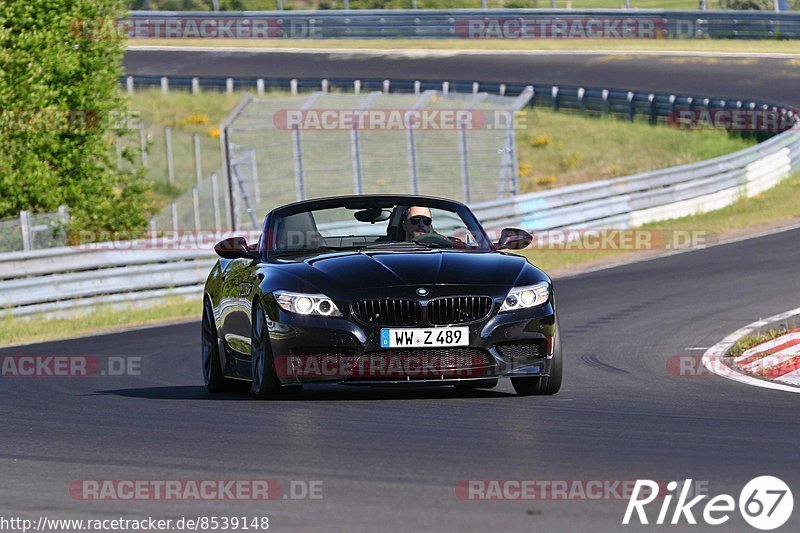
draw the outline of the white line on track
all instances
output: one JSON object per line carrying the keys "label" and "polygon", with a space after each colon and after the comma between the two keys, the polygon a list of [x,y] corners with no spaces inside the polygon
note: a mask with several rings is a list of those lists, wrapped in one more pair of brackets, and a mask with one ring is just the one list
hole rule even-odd
{"label": "white line on track", "polygon": [[722,363],[722,359],[728,349],[736,343],[738,339],[774,322],[785,320],[800,314],[800,308],[796,308],[752,323],[735,331],[707,350],[702,357],[703,364],[709,371],[723,377],[748,385],[770,389],[796,393],[800,393],[800,387],[795,387],[758,379],[742,373]]}
{"label": "white line on track", "polygon": [[653,56],[681,56],[786,59],[800,58],[800,53],[769,53],[747,52],[699,51],[669,50],[508,50],[474,49],[460,50],[446,49],[373,49],[331,48],[286,48],[218,46],[142,45],[127,46],[128,51],[161,51],[247,53],[344,54],[381,56],[386,55],[402,55],[418,57],[448,57],[458,55],[523,55],[538,56],[567,55],[582,56],[605,55],[632,56],[640,55]]}

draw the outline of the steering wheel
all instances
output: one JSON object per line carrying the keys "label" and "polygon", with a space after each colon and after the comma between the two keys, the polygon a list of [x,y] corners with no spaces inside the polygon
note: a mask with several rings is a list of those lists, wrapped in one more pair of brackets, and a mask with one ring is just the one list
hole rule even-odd
{"label": "steering wheel", "polygon": [[427,244],[443,248],[454,248],[454,243],[450,240],[444,236],[436,233],[426,233],[412,238],[412,241],[422,244]]}

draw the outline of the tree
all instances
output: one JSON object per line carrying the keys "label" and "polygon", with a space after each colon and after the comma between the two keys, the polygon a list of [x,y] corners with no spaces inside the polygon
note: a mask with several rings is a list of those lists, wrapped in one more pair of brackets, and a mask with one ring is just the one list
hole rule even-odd
{"label": "tree", "polygon": [[72,229],[91,230],[114,230],[139,228],[146,224],[148,186],[140,173],[117,171],[114,143],[114,118],[127,116],[119,82],[124,51],[122,40],[112,32],[94,33],[101,20],[106,28],[114,28],[112,21],[122,14],[119,0],[3,0],[0,6],[0,138],[0,218],[16,215],[20,210],[53,211],[63,203],[70,208]]}

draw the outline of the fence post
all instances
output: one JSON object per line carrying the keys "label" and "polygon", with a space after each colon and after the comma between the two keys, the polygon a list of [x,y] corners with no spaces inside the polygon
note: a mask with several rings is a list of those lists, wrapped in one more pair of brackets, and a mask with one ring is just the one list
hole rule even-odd
{"label": "fence post", "polygon": [[122,153],[121,139],[118,134],[115,139],[115,150],[117,162],[117,170],[121,172],[123,164]]}
{"label": "fence post", "polygon": [[298,91],[298,80],[296,79],[291,79],[290,82],[290,91],[292,95],[297,95]]}
{"label": "fence post", "polygon": [[148,167],[147,147],[147,139],[145,130],[143,122],[139,121],[139,132],[140,152],[141,162],[143,167],[146,168]]}
{"label": "fence post", "polygon": [[163,93],[168,93],[169,89],[169,82],[167,77],[161,77],[160,80],[161,89]]}
{"label": "fence post", "polygon": [[609,90],[605,89],[603,89],[601,93],[601,96],[604,103],[604,112],[608,114],[609,113],[611,112],[611,107],[609,99]]}
{"label": "fence post", "polygon": [[329,92],[329,80],[327,79],[322,79],[321,82],[321,90],[324,94],[325,93]]}
{"label": "fence post", "polygon": [[169,127],[165,127],[165,139],[166,145],[167,159],[168,181],[170,185],[174,183],[174,166],[172,145],[171,128]]}
{"label": "fence post", "polygon": [[585,109],[585,103],[584,99],[585,95],[585,89],[582,87],[577,89],[577,94],[579,105],[579,111],[584,113]]}
{"label": "fence post", "polygon": [[388,94],[390,90],[390,80],[384,80],[383,83],[383,92]]}
{"label": "fence post", "polygon": [[650,106],[650,110],[649,122],[654,125],[657,121],[657,105],[655,97],[656,95],[652,93],[648,95],[648,99]]}
{"label": "fence post", "polygon": [[356,112],[353,124],[350,130],[351,152],[351,157],[353,168],[354,190],[354,194],[363,194],[363,172],[361,159],[360,138],[360,132],[358,125],[360,117],[365,110],[369,109],[376,98],[381,96],[382,92],[371,92],[358,108]]}
{"label": "fence post", "polygon": [[421,91],[421,83],[419,80],[415,80],[414,83],[414,94],[419,95]]}
{"label": "fence post", "polygon": [[29,211],[24,210],[19,212],[20,224],[20,228],[22,239],[23,251],[30,251],[31,249],[30,219]]}
{"label": "fence post", "polygon": [[[296,198],[299,201],[305,199],[305,193],[304,170],[302,146],[300,130],[298,125],[294,125],[292,131],[292,139]],[[304,112],[311,108],[314,104],[323,94],[322,92],[315,93],[304,102],[299,111]]]}
{"label": "fence post", "polygon": [[134,80],[133,76],[127,76],[126,79],[126,85],[127,93],[129,94],[133,94],[134,92]]}
{"label": "fence post", "polygon": [[353,85],[354,83],[354,94],[360,94],[361,88],[361,80],[354,80]]}
{"label": "fence post", "polygon": [[[411,188],[411,194],[419,194],[419,187],[418,164],[414,128],[407,128],[407,147],[409,163],[410,182]],[[410,109],[410,111],[415,111],[423,108],[427,103],[436,93],[432,89],[424,92]]]}
{"label": "fence post", "polygon": [[634,99],[635,95],[634,92],[629,91],[627,94],[628,108],[628,117],[629,121],[633,122],[635,117],[635,108]]}
{"label": "fence post", "polygon": [[195,94],[199,93],[199,78],[197,77],[192,77],[191,82],[191,94]]}
{"label": "fence post", "polygon": [[196,183],[197,187],[201,187],[202,177],[202,168],[201,155],[200,138],[199,134],[193,134],[194,148],[195,165],[196,173]]}
{"label": "fence post", "polygon": [[258,174],[257,161],[255,149],[250,151],[251,173],[251,177],[253,184],[253,192],[255,204],[254,208],[258,208],[260,204],[261,200],[260,184]]}
{"label": "fence post", "polygon": [[[467,140],[466,123],[461,123],[459,133],[460,137],[459,142],[459,152],[461,165],[462,189],[463,203],[471,203],[471,195],[469,161],[469,153]],[[467,110],[472,111],[483,101],[488,97],[488,93],[476,93],[467,106]]]}
{"label": "fence post", "polygon": [[211,180],[212,196],[214,219],[214,230],[221,230],[221,214],[219,204],[219,188],[218,177],[216,172],[211,174]]}
{"label": "fence post", "polygon": [[472,85],[472,90],[473,94],[477,94],[479,91],[479,82],[473,82]]}
{"label": "fence post", "polygon": [[552,106],[554,111],[559,111],[558,97],[560,89],[559,86],[552,86],[551,90]]}
{"label": "fence post", "polygon": [[265,83],[263,78],[258,78],[256,82],[257,88],[257,93],[259,96],[263,96],[265,92]]}
{"label": "fence post", "polygon": [[69,210],[67,206],[65,205],[60,205],[58,208],[58,214],[60,222],[65,225],[69,223]]}
{"label": "fence post", "polygon": [[252,100],[252,96],[247,92],[226,117],[220,125],[219,132],[221,160],[221,170],[223,174],[225,193],[225,199],[226,219],[230,225],[230,229],[235,231],[237,222],[236,215],[238,211],[237,196],[234,192],[231,170],[231,147],[228,128],[235,118],[241,114],[244,109]]}
{"label": "fence post", "polygon": [[201,229],[200,212],[200,208],[199,191],[197,187],[192,189],[193,202],[194,222],[195,230],[198,231]]}
{"label": "fence post", "polygon": [[231,95],[234,91],[234,79],[229,77],[230,78],[226,78],[226,92]]}
{"label": "fence post", "polygon": [[175,202],[172,202],[171,204],[172,226],[173,230],[178,230],[178,219],[177,206]]}

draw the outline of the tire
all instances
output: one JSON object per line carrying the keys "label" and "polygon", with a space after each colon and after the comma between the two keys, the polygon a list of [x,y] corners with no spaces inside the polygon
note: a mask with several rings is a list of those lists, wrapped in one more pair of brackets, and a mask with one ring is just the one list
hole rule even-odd
{"label": "tire", "polygon": [[498,383],[498,378],[489,378],[485,379],[464,382],[455,384],[455,389],[490,389],[495,387]]}
{"label": "tire", "polygon": [[266,317],[262,305],[257,300],[253,306],[253,315],[251,329],[251,368],[252,376],[251,393],[258,399],[268,399],[278,397],[281,390],[281,384],[274,367],[274,360],[272,355],[266,323]]}
{"label": "tire", "polygon": [[228,378],[223,374],[220,359],[218,334],[210,302],[204,298],[203,311],[201,325],[201,360],[205,386],[209,393],[231,392],[237,389],[238,383],[234,380]]}
{"label": "tire", "polygon": [[511,378],[512,385],[516,393],[521,396],[542,395],[553,395],[560,391],[562,380],[563,361],[560,336],[560,329],[557,329],[553,356],[550,373],[549,377],[535,377],[531,378],[525,377]]}

